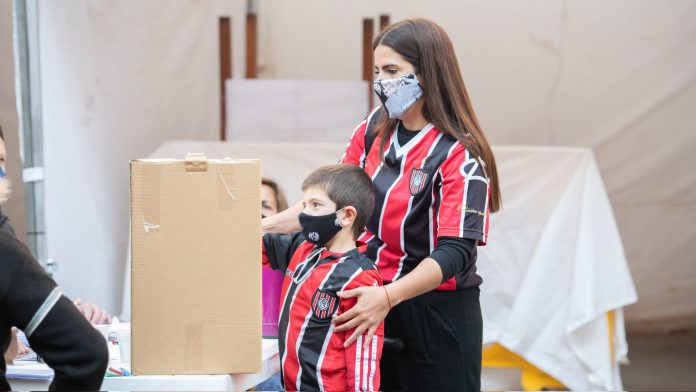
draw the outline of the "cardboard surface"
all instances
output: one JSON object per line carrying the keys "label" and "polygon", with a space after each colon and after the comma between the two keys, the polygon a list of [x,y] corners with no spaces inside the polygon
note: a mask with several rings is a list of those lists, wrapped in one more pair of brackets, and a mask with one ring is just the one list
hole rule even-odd
{"label": "cardboard surface", "polygon": [[169,374],[219,374],[257,372],[261,370],[261,283],[260,160],[207,160],[199,156],[186,160],[137,160],[131,162],[132,310],[132,371],[136,375]]}

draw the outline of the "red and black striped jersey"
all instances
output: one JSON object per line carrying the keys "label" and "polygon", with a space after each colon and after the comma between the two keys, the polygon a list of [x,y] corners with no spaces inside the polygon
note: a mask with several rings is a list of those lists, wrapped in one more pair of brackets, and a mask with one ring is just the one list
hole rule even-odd
{"label": "red and black striped jersey", "polygon": [[[470,154],[466,147],[453,138],[439,131],[431,124],[427,125],[405,145],[399,145],[396,129],[390,132],[384,151],[384,162],[379,161],[379,140],[375,140],[374,130],[375,118],[384,114],[381,106],[372,112],[355,130],[340,162],[360,165],[372,179],[376,193],[375,208],[361,241],[368,244],[367,257],[375,261],[384,282],[395,281],[408,273],[433,252],[440,237],[457,237],[477,240],[479,245],[485,245],[488,236],[490,187],[481,162]],[[475,252],[472,261],[454,276],[440,285],[437,290],[448,291],[480,285],[481,279],[476,273]]]}
{"label": "red and black striped jersey", "polygon": [[263,261],[265,265],[285,272],[281,296],[279,323],[279,344],[282,379],[287,390],[323,390],[332,391],[377,390],[380,384],[379,362],[383,343],[383,323],[378,329],[367,348],[363,349],[365,334],[352,344],[344,348],[345,340],[355,331],[335,332],[331,318],[348,310],[357,303],[355,299],[339,299],[337,292],[364,286],[382,286],[382,280],[373,263],[362,253],[355,249],[343,254],[332,253],[323,248],[318,249],[312,244],[305,241],[301,233],[291,235],[267,234],[263,237]]}

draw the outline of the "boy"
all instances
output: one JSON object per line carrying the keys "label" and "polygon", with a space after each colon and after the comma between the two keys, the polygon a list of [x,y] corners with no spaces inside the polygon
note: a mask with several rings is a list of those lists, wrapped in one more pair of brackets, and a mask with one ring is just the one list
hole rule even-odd
{"label": "boy", "polygon": [[357,250],[356,242],[372,212],[374,201],[374,192],[371,180],[362,169],[353,165],[336,164],[324,166],[311,173],[302,184],[304,209],[299,218],[303,232],[290,235],[268,234],[263,236],[263,266],[285,271],[279,322],[279,343],[282,377],[286,390],[377,390],[380,384],[379,361],[383,343],[383,324],[377,331],[368,346],[363,351],[364,335],[346,348],[343,343],[354,331],[335,332],[331,318],[348,310],[355,304],[355,299],[339,299],[337,292],[364,286],[381,286],[382,282],[374,263]]}

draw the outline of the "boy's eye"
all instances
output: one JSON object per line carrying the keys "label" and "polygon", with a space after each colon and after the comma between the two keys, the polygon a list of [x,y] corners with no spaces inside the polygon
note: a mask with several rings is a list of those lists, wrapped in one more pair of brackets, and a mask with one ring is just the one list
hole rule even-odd
{"label": "boy's eye", "polygon": [[315,208],[319,206],[319,203],[315,202],[313,202],[312,205],[312,207],[316,207]]}

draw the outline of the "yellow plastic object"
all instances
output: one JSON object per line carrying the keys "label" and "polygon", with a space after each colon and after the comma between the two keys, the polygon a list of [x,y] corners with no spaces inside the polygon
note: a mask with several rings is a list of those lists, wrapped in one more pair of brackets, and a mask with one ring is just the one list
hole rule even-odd
{"label": "yellow plastic object", "polygon": [[[536,367],[527,361],[521,356],[496,343],[484,349],[482,353],[482,367],[487,368],[513,368],[521,370],[521,378],[520,382],[522,387],[525,391],[554,390],[569,390],[566,386],[557,380]],[[611,357],[612,363],[614,359],[614,312],[607,313],[609,341]]]}

